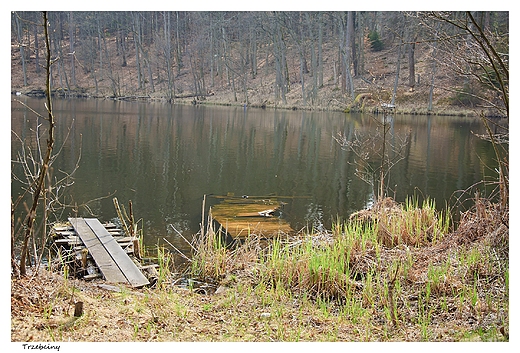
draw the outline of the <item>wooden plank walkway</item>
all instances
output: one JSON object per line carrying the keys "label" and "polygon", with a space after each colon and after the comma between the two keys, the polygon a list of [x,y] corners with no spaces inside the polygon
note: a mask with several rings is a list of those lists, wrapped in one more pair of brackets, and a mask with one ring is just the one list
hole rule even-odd
{"label": "wooden plank walkway", "polygon": [[148,280],[104,226],[95,218],[69,218],[69,220],[82,241],[88,249],[103,275],[108,282],[119,283],[129,283],[134,287],[140,287],[150,284]]}

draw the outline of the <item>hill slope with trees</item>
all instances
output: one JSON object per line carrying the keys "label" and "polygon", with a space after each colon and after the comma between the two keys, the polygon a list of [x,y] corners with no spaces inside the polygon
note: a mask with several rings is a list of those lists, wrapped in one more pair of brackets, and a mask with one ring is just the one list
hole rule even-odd
{"label": "hill slope with trees", "polygon": [[[424,114],[473,114],[483,112],[489,116],[504,116],[505,104],[498,96],[499,84],[491,69],[489,60],[477,52],[477,41],[471,34],[483,30],[507,63],[508,53],[508,12],[454,12],[440,13],[394,12],[151,12],[50,12],[49,17],[53,60],[52,87],[56,95],[121,99],[158,99],[167,101],[302,109],[376,111],[382,102],[395,104],[400,112]],[[43,45],[40,12],[12,12],[11,79],[12,91],[27,94],[42,94],[45,81],[42,65]]]}

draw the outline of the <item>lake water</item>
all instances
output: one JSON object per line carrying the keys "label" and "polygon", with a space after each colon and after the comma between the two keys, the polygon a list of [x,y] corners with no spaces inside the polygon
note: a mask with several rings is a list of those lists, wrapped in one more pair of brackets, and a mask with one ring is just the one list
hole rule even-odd
{"label": "lake water", "polygon": [[[189,238],[200,229],[203,195],[224,195],[231,192],[237,195],[279,195],[286,203],[284,215],[296,231],[305,227],[329,227],[334,220],[347,218],[351,213],[367,206],[374,198],[373,188],[355,175],[356,165],[354,152],[342,149],[334,137],[340,132],[346,136],[365,141],[377,128],[376,120],[370,115],[324,112],[248,109],[232,107],[179,105],[151,102],[125,102],[106,100],[56,100],[52,102],[57,124],[55,152],[60,150],[53,165],[53,176],[59,177],[73,170],[79,158],[79,167],[74,174],[74,183],[64,191],[65,203],[72,205],[78,204],[78,216],[90,216],[89,211],[102,220],[110,220],[116,216],[112,198],[116,197],[125,206],[131,199],[136,219],[142,220],[147,245],[165,244],[163,238],[185,250],[186,244],[173,228]],[[407,138],[408,144],[400,144],[403,159],[393,166],[388,184],[392,190],[388,193],[400,201],[413,194],[430,195],[441,206],[450,201],[457,190],[463,190],[485,178],[495,177],[493,170],[496,164],[490,143],[476,137],[472,134],[485,132],[480,119],[452,117],[397,115],[391,121],[389,142]],[[24,106],[12,100],[12,130],[35,147],[34,137],[37,123],[46,128],[46,123]],[[22,102],[44,115],[44,100],[21,97]],[[12,135],[12,157],[20,150],[20,142]],[[73,211],[68,209],[58,216],[65,220]],[[17,184],[13,182],[12,193],[18,194]]]}

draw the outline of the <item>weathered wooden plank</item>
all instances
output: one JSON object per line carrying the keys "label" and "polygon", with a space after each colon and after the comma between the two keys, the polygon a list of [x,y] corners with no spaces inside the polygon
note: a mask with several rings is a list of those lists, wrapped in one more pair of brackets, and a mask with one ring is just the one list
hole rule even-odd
{"label": "weathered wooden plank", "polygon": [[70,222],[73,226],[95,261],[106,280],[115,283],[123,283],[128,282],[127,279],[108,251],[90,226],[86,222],[84,218],[69,218]]}
{"label": "weathered wooden plank", "polygon": [[101,274],[95,273],[91,274],[90,274],[83,276],[83,279],[88,281],[89,280],[95,279],[101,277]]}
{"label": "weathered wooden plank", "polygon": [[99,221],[97,218],[84,218],[85,222],[92,230],[113,259],[130,284],[135,287],[141,287],[150,283],[148,280],[113,237]]}
{"label": "weathered wooden plank", "polygon": [[76,234],[77,233],[73,230],[71,230],[57,231],[55,228],[56,235],[58,235],[64,237],[71,236],[75,236]]}
{"label": "weathered wooden plank", "polygon": [[132,237],[122,237],[117,236],[113,237],[115,238],[117,242],[122,243],[132,242],[134,238]]}
{"label": "weathered wooden plank", "polygon": [[275,214],[283,205],[283,203],[273,198],[267,198],[251,197],[249,196],[245,198],[226,198],[218,204],[211,208],[211,212],[213,219],[223,227],[232,238],[240,237],[244,237],[252,233],[259,234],[266,236],[274,236],[281,233],[288,233],[292,231],[291,227],[285,220],[275,216]]}
{"label": "weathered wooden plank", "polygon": [[73,231],[73,227],[71,226],[56,226],[52,228],[57,232],[60,232]]}
{"label": "weathered wooden plank", "polygon": [[70,239],[64,238],[66,239],[58,239],[54,240],[54,243],[58,245],[67,244],[65,245],[72,246],[77,246],[82,244],[82,241],[78,239]]}

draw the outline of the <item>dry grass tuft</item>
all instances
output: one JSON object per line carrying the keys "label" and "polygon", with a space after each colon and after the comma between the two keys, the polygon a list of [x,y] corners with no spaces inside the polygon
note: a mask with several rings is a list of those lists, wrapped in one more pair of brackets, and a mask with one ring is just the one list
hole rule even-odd
{"label": "dry grass tuft", "polygon": [[482,238],[486,238],[492,242],[493,246],[508,251],[509,239],[509,208],[501,209],[499,204],[493,203],[486,199],[481,198],[477,195],[474,205],[470,210],[462,213],[458,228],[455,233],[458,237],[460,242],[473,242]]}
{"label": "dry grass tuft", "polygon": [[389,197],[379,200],[369,209],[360,211],[355,213],[350,216],[350,221],[370,222],[378,225],[378,238],[382,245],[389,247],[393,247],[401,244],[405,244],[409,246],[418,246],[430,244],[440,240],[444,234],[446,234],[450,225],[449,210],[443,215],[436,211],[434,202],[426,199],[421,207],[416,200],[410,199],[404,204],[399,204]]}

